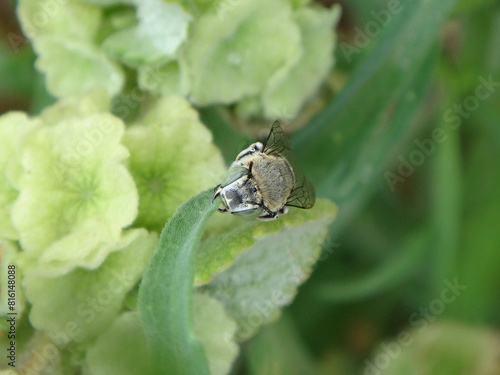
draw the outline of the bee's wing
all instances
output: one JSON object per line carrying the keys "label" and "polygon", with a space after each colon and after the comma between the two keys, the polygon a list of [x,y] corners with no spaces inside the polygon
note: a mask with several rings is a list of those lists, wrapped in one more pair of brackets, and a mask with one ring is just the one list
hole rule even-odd
{"label": "bee's wing", "polygon": [[[316,200],[314,187],[308,179],[303,176],[301,171],[294,167],[293,167],[296,179],[296,184],[289,197],[287,200],[286,206],[290,206],[307,209],[312,208],[314,205]],[[293,165],[294,157],[289,140],[280,125],[279,121],[275,121],[272,126],[268,137],[264,147],[263,152],[270,155],[283,156]]]}
{"label": "bee's wing", "polygon": [[292,162],[293,156],[289,139],[288,138],[281,127],[279,121],[275,121],[272,126],[270,132],[266,141],[264,145],[263,152],[269,155],[273,155],[277,156],[280,155],[286,158],[290,162]]}
{"label": "bee's wing", "polygon": [[243,176],[247,175],[249,172],[247,168],[243,167],[234,167],[229,169],[227,173],[224,182],[220,186],[224,187],[228,185],[237,180]]}
{"label": "bee's wing", "polygon": [[315,192],[314,188],[311,182],[307,178],[303,177],[299,180],[298,180],[295,187],[292,191],[285,205],[299,208],[308,209],[313,207],[315,203],[316,199]]}

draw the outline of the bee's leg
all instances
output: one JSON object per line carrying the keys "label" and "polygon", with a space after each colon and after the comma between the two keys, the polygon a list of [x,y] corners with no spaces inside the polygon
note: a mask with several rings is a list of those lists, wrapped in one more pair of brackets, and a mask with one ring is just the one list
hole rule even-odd
{"label": "bee's leg", "polygon": [[212,199],[212,203],[213,203],[215,199],[219,196],[221,191],[222,191],[222,188],[220,184],[218,185],[214,188],[214,194]]}
{"label": "bee's leg", "polygon": [[226,213],[229,211],[226,209],[218,208],[218,212],[222,213]]}
{"label": "bee's leg", "polygon": [[257,217],[257,219],[261,220],[262,221],[273,221],[277,219],[278,217],[279,216],[275,213],[270,214],[266,213]]}
{"label": "bee's leg", "polygon": [[281,215],[286,215],[289,211],[288,207],[284,206],[283,208],[278,211],[278,214]]}
{"label": "bee's leg", "polygon": [[252,170],[254,162],[252,161],[250,161],[248,167],[247,181],[251,179],[252,177]]}
{"label": "bee's leg", "polygon": [[266,221],[272,221],[277,219],[278,217],[278,213],[272,211],[263,204],[260,204],[260,207],[264,209],[265,213],[257,217],[259,220]]}

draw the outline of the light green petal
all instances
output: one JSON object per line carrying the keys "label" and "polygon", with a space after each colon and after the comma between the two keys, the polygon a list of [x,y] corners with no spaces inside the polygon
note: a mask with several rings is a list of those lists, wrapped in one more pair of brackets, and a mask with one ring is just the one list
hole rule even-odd
{"label": "light green petal", "polygon": [[66,343],[70,341],[80,342],[91,339],[103,331],[114,320],[121,309],[126,295],[138,282],[153,251],[158,236],[154,233],[149,234],[143,229],[138,229],[125,232],[122,244],[126,243],[125,247],[112,252],[98,270],[90,271],[80,268],[60,277],[48,277],[36,275],[26,275],[23,284],[26,292],[26,296],[32,305],[30,316],[30,321],[35,328],[47,332],[56,343]]}
{"label": "light green petal", "polygon": [[187,90],[185,80],[181,72],[178,62],[173,61],[163,65],[156,64],[139,66],[138,71],[138,84],[141,89],[165,96],[176,94],[184,94]]}
{"label": "light green petal", "polygon": [[19,112],[11,112],[0,116],[0,239],[10,239],[14,240],[18,239],[18,234],[11,222],[11,208],[18,195],[18,179],[21,172],[20,161],[20,148],[23,140],[35,127],[39,125],[40,121],[33,119],[29,119],[26,114]]}
{"label": "light green petal", "polygon": [[[22,156],[22,166],[25,172],[20,184],[21,192],[12,209],[13,224],[20,234],[20,240],[24,251],[35,257],[41,256],[45,249],[60,240],[70,243],[94,241],[85,237],[84,232],[93,226],[95,230],[92,235],[99,239],[106,238],[109,243],[118,239],[122,228],[133,221],[137,213],[137,193],[134,182],[122,162],[128,155],[128,151],[119,143],[125,128],[121,120],[108,114],[96,114],[82,119],[69,118],[54,125],[41,128],[25,141]],[[74,254],[74,258],[81,258],[82,254],[72,248],[67,248],[68,254]],[[62,240],[68,236],[76,236],[70,240]]]}
{"label": "light green petal", "polygon": [[112,323],[112,325],[101,334],[92,347],[87,351],[86,358],[89,371],[84,374],[90,375],[107,375],[111,374],[130,375],[145,375],[152,374],[152,368],[149,361],[146,340],[141,325],[138,313],[135,311],[124,313]]}
{"label": "light green petal", "polygon": [[37,69],[46,74],[46,85],[49,92],[57,97],[80,94],[98,88],[104,88],[111,97],[120,91],[123,85],[124,79],[121,69],[115,64],[102,52],[98,50],[91,42],[72,39],[62,35],[50,35],[44,36],[40,35],[33,40],[33,45],[38,57],[35,65]]}
{"label": "light green petal", "polygon": [[[249,249],[238,255],[230,267],[216,276],[209,284],[202,286],[199,290],[219,300],[224,306],[227,313],[238,325],[236,337],[240,340],[246,340],[254,334],[260,325],[271,322],[279,316],[281,308],[291,302],[297,291],[297,287],[307,279],[321,252],[321,246],[328,232],[328,226],[335,218],[337,209],[334,204],[326,200],[318,200],[314,209],[292,212],[271,223],[261,223],[253,228],[240,226],[239,233],[237,228],[230,232],[224,240],[214,240],[219,243],[215,246],[201,247],[199,252],[206,259],[216,259],[207,268],[215,267],[211,272],[219,272],[222,264],[228,264],[236,254],[229,248],[234,246],[237,250]],[[203,268],[200,257],[196,264]],[[248,243],[254,244],[248,249]],[[204,254],[208,250],[210,254]],[[249,229],[251,234],[247,234]]]}
{"label": "light green petal", "polygon": [[106,39],[103,46],[106,50],[119,58],[126,63],[133,66],[165,61],[174,56],[179,47],[187,37],[187,27],[192,17],[187,13],[177,4],[164,2],[160,0],[142,0],[137,2],[137,15],[139,22],[137,26],[131,27],[117,32]]}
{"label": "light green petal", "polygon": [[84,268],[90,270],[95,269],[100,266],[111,252],[121,249],[129,244],[131,240],[130,235],[124,236],[117,241],[112,242],[99,227],[103,224],[96,220],[89,220],[80,226],[70,235],[64,237],[46,248],[41,256],[37,257],[36,264],[30,263],[31,254],[27,255],[24,268],[30,276],[34,274],[53,277],[66,274],[77,267]]}
{"label": "light green petal", "polygon": [[122,89],[124,78],[121,69],[94,45],[94,39],[100,27],[102,12],[100,8],[87,4],[80,0],[64,1],[20,0],[18,12],[24,32],[31,40],[38,57],[35,65],[41,72],[45,73],[47,90],[56,97],[82,93],[97,88],[104,88],[111,96],[117,93]]}
{"label": "light green petal", "polygon": [[30,0],[20,0],[17,10],[18,16],[25,35],[34,40],[39,36],[44,35],[63,35],[68,39],[91,40],[97,32],[101,19],[101,10],[80,0],[62,1]]}
{"label": "light green petal", "polygon": [[315,92],[330,70],[333,64],[333,52],[335,41],[334,28],[340,16],[340,7],[336,6],[329,10],[317,8],[302,8],[296,11],[295,18],[300,28],[302,36],[303,52],[301,57],[286,74],[271,80],[263,96],[264,113],[267,118],[274,118],[280,114],[284,114],[288,117],[295,117],[306,100]]}
{"label": "light green petal", "polygon": [[268,80],[284,65],[289,64],[299,57],[301,52],[299,29],[294,20],[290,4],[279,0],[239,1],[222,14],[206,13],[194,21],[189,39],[180,58],[181,68],[186,70],[188,76],[191,98],[197,105],[206,105],[216,103],[232,103],[245,97],[258,94],[265,88]]}
{"label": "light green petal", "polygon": [[229,318],[225,312],[223,305],[216,300],[206,295],[195,293],[193,301],[193,307],[194,331],[197,337],[203,345],[206,354],[211,375],[224,375],[229,373],[231,366],[239,351],[239,347],[234,341],[234,335],[236,331],[236,323]]}
{"label": "light green petal", "polygon": [[139,213],[135,225],[159,231],[178,206],[192,196],[208,188],[215,186],[223,175],[225,169],[222,157],[219,151],[212,143],[211,133],[199,121],[197,112],[193,110],[185,99],[177,96],[171,96],[158,101],[137,125],[127,129],[123,141],[130,151],[129,169],[136,183],[139,194]]}
{"label": "light green petal", "polygon": [[136,0],[84,0],[86,3],[98,6],[106,7],[109,6],[122,4],[126,4],[130,5],[134,4]]}
{"label": "light green petal", "polygon": [[38,117],[40,119],[46,124],[51,125],[57,124],[62,119],[70,117],[82,118],[96,113],[109,112],[111,107],[109,96],[105,90],[98,88],[82,95],[69,96],[60,100],[51,106],[44,109]]}
{"label": "light green petal", "polygon": [[310,0],[289,0],[294,8],[299,8],[304,6],[310,3]]}

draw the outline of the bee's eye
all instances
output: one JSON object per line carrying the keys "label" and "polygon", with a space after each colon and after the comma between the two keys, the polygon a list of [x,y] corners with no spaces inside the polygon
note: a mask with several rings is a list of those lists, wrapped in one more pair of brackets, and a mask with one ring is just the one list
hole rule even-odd
{"label": "bee's eye", "polygon": [[257,188],[255,187],[254,187],[251,189],[253,193],[256,193],[257,192]]}

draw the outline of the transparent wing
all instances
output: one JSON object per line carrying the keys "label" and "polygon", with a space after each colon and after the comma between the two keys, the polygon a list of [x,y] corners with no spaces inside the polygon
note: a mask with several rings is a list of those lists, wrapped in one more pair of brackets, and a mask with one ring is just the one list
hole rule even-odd
{"label": "transparent wing", "polygon": [[223,183],[222,182],[221,186],[224,187],[228,185],[237,180],[243,176],[247,175],[250,171],[246,168],[242,167],[234,167],[229,169],[227,173]]}
{"label": "transparent wing", "polygon": [[[308,209],[313,207],[316,199],[314,187],[310,181],[294,166],[293,168],[295,173],[296,181],[296,185],[287,201],[286,206],[290,206],[299,208]],[[280,155],[284,157],[293,165],[294,157],[290,143],[279,122],[280,121],[275,121],[272,126],[263,150],[264,153],[277,156]]]}
{"label": "transparent wing", "polygon": [[316,199],[315,192],[314,188],[312,184],[307,178],[303,177],[296,185],[287,201],[286,206],[290,206],[299,208],[308,209],[312,208],[314,206]]}
{"label": "transparent wing", "polygon": [[276,156],[280,155],[284,157],[291,162],[293,158],[293,154],[291,150],[291,146],[289,141],[281,126],[279,121],[275,121],[272,126],[269,134],[264,146],[263,152],[267,154]]}

